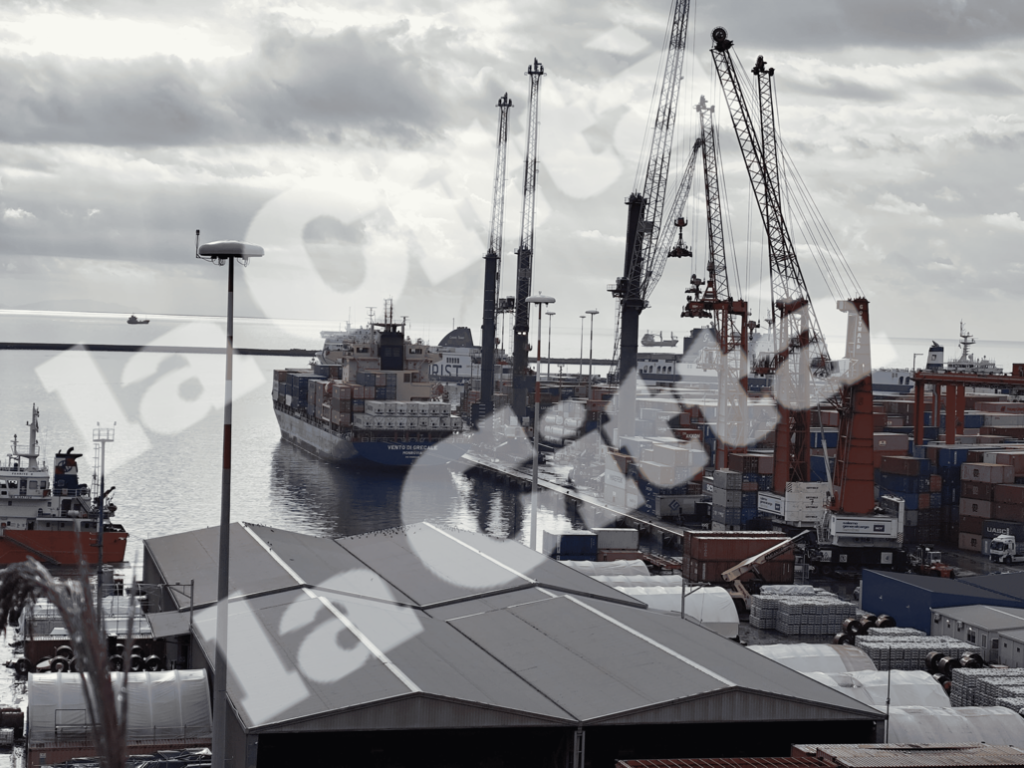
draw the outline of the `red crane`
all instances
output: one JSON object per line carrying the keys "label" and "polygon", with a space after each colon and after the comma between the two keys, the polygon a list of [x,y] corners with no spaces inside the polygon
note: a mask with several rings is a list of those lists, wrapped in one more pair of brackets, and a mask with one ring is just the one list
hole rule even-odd
{"label": "red crane", "polygon": [[840,302],[838,307],[849,314],[847,354],[851,366],[843,378],[850,384],[837,387],[838,378],[830,378],[833,369],[784,215],[772,88],[773,71],[760,56],[752,72],[757,77],[760,118],[759,137],[742,93],[731,51],[733,44],[723,27],[714,29],[712,54],[769,244],[775,352],[760,370],[774,374],[779,413],[776,435],[774,492],[785,495],[787,481],[806,482],[810,474],[810,408],[829,398],[841,412],[834,491],[830,507],[835,512],[867,514],[873,511],[873,455],[868,301],[862,297]]}

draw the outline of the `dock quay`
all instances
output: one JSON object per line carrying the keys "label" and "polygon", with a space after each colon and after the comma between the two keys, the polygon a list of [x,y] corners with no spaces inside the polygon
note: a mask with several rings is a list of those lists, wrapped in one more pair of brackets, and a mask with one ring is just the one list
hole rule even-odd
{"label": "dock quay", "polygon": [[[642,532],[660,535],[663,540],[681,548],[684,535],[689,529],[683,526],[655,518],[649,515],[613,505],[597,497],[575,488],[567,487],[539,476],[538,487],[561,494],[575,503],[578,512],[586,505],[614,516]],[[502,476],[508,481],[529,487],[532,483],[531,473],[501,465],[494,461],[475,454],[467,454],[462,457],[463,461],[486,472]],[[666,568],[671,561],[664,558],[658,558],[666,561]]]}

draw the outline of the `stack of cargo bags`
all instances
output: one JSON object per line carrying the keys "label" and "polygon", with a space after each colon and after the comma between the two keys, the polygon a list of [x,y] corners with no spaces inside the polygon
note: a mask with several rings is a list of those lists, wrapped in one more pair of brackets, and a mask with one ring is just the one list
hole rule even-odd
{"label": "stack of cargo bags", "polygon": [[793,585],[788,587],[763,586],[759,594],[751,597],[750,624],[754,628],[777,631],[787,636],[805,636],[821,638],[833,636],[840,631],[844,620],[856,612],[855,606],[839,598],[829,591],[808,586]]}
{"label": "stack of cargo bags", "polygon": [[943,655],[959,658],[965,653],[977,653],[980,649],[975,645],[946,636],[912,635],[889,636],[868,634],[859,636],[856,641],[856,646],[865,651],[879,670],[895,669],[910,670],[924,670],[927,655],[934,651],[941,651]]}
{"label": "stack of cargo bags", "polygon": [[1005,699],[1024,700],[1024,668],[989,668],[957,668],[952,671],[952,682],[950,692],[950,700],[953,707],[978,706],[1007,706],[1018,712],[1024,707],[1024,703],[1015,706]]}

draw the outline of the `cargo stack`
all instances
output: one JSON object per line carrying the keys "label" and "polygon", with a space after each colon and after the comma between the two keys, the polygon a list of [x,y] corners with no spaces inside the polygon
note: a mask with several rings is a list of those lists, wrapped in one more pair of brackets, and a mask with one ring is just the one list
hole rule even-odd
{"label": "cargo stack", "polygon": [[775,594],[768,587],[758,595],[751,596],[750,625],[755,628],[773,630],[785,635],[818,638],[832,637],[841,630],[843,622],[857,611],[854,606],[825,590],[807,587],[808,594]]}
{"label": "cargo stack", "polygon": [[[987,542],[1000,533],[1016,527],[1010,524],[1024,522],[1024,495],[1014,489],[1014,467],[1009,464],[968,462],[961,466],[961,484],[959,512],[960,528],[959,543],[962,548],[987,554]],[[1002,526],[997,524],[994,529],[990,522],[995,518],[995,513],[1017,519],[1007,519]],[[996,489],[1005,484],[1011,487],[999,490],[1000,502],[996,502]]]}
{"label": "cargo stack", "polygon": [[[787,536],[775,533],[748,531],[734,533],[724,532],[685,530],[683,544],[683,573],[688,581],[723,585],[722,573],[743,561],[787,540]],[[793,584],[795,554],[792,549],[757,567],[764,582],[770,584]],[[755,573],[748,573],[740,580],[747,582],[755,579]]]}
{"label": "cargo stack", "polygon": [[774,463],[773,455],[768,454],[734,453],[729,456],[728,463],[729,471],[741,473],[741,500],[740,515],[741,523],[744,528],[750,528],[755,520],[761,517],[759,510],[758,493],[772,490]]}
{"label": "cargo stack", "polygon": [[950,704],[955,707],[980,706],[1002,706],[994,702],[1009,695],[1006,688],[1024,686],[1024,668],[953,668],[950,695]]}
{"label": "cargo stack", "polygon": [[[712,502],[712,531],[733,531],[742,530],[745,522],[743,508],[743,487],[742,473],[726,469],[714,470],[713,477]],[[756,519],[756,492],[754,493],[755,504],[753,513],[748,520]]]}
{"label": "cargo stack", "polygon": [[945,656],[959,658],[966,653],[976,653],[981,650],[975,645],[948,636],[904,636],[892,637],[873,635],[861,635],[856,638],[856,646],[865,652],[880,671],[892,669],[901,670],[926,670],[925,661],[928,654],[939,650]]}
{"label": "cargo stack", "polygon": [[937,474],[933,474],[929,459],[906,456],[886,455],[880,458],[879,497],[892,496],[903,498],[906,512],[904,538],[907,545],[939,543],[941,537],[941,498],[942,478]]}

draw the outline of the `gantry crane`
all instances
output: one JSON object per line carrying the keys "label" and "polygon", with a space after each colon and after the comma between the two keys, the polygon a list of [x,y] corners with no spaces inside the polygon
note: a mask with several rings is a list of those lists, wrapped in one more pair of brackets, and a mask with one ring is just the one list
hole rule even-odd
{"label": "gantry crane", "polygon": [[730,450],[746,444],[748,428],[747,399],[748,372],[747,357],[747,336],[748,306],[746,301],[734,297],[729,283],[721,206],[717,135],[713,121],[714,108],[702,96],[696,109],[700,117],[702,151],[709,253],[706,282],[693,275],[688,293],[693,295],[683,309],[682,317],[711,317],[718,344],[717,367],[719,388],[715,469],[727,468]]}
{"label": "gantry crane", "polygon": [[772,326],[776,350],[761,371],[774,374],[779,417],[776,433],[774,491],[785,495],[787,481],[808,481],[810,461],[810,407],[830,398],[840,411],[839,447],[830,510],[835,513],[863,515],[874,510],[869,321],[867,299],[859,298],[839,302],[839,308],[848,314],[847,356],[851,366],[844,377],[849,383],[841,388],[828,379],[832,366],[784,216],[772,89],[773,71],[760,56],[752,71],[757,80],[760,114],[759,137],[743,96],[731,53],[733,44],[723,27],[714,29],[712,55],[768,239],[773,309]]}
{"label": "gantry crane", "polygon": [[521,420],[529,416],[527,398],[530,387],[528,361],[529,306],[526,301],[531,292],[534,248],[534,224],[537,169],[537,134],[539,111],[540,78],[544,75],[544,66],[535,59],[526,72],[530,79],[527,138],[526,144],[522,211],[521,215],[520,244],[517,253],[516,292],[514,305],[513,374],[513,391],[512,406],[514,414]]}
{"label": "gantry crane", "polygon": [[483,300],[483,316],[481,350],[481,387],[480,414],[482,418],[488,417],[493,411],[494,379],[494,365],[496,338],[497,297],[500,289],[500,272],[503,237],[504,209],[506,179],[508,119],[509,110],[513,105],[506,92],[498,101],[499,115],[488,250],[485,256],[485,270]]}
{"label": "gantry crane", "polygon": [[663,210],[667,188],[678,99],[683,76],[683,67],[690,0],[675,0],[657,109],[654,120],[642,191],[634,191],[628,198],[627,229],[623,273],[612,288],[613,296],[619,299],[619,330],[616,347],[619,359],[619,384],[620,434],[632,436],[635,416],[636,383],[630,374],[636,369],[639,332],[639,317],[646,305],[650,294],[655,252],[661,230]]}

